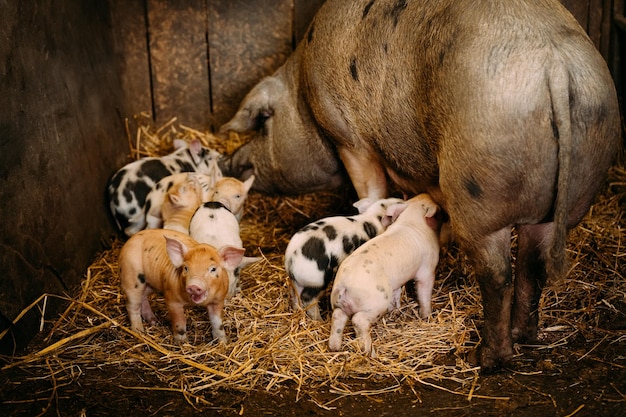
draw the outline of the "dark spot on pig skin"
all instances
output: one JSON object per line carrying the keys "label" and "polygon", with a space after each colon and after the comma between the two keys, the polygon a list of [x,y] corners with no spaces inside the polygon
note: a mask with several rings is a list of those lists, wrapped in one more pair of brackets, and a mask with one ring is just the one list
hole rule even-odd
{"label": "dark spot on pig skin", "polygon": [[180,172],[190,172],[195,171],[195,168],[193,164],[186,161],[178,160],[176,160],[176,162],[179,166],[180,168]]}
{"label": "dark spot on pig skin", "polygon": [[304,287],[301,294],[300,295],[301,300],[306,304],[308,304],[319,296],[320,292],[323,291],[323,288],[311,287]]}
{"label": "dark spot on pig skin", "polygon": [[[148,194],[152,189],[144,180],[140,180],[135,182],[128,182],[125,190],[124,191],[124,195],[127,201],[130,202],[133,200],[133,196],[130,190],[134,193],[134,196],[137,201],[139,206],[142,208],[146,200]],[[169,175],[169,172],[165,175]]]}
{"label": "dark spot on pig skin", "polygon": [[365,222],[363,225],[364,230],[367,235],[370,239],[376,236],[377,234],[377,230],[375,226],[371,223],[369,222]]}
{"label": "dark spot on pig skin", "polygon": [[166,186],[166,191],[168,191],[173,187],[174,183],[173,181],[168,181],[167,185]]}
{"label": "dark spot on pig skin", "polygon": [[304,257],[317,262],[318,269],[321,271],[325,271],[328,267],[330,261],[326,253],[326,248],[324,243],[325,242],[318,238],[312,237],[303,245],[302,249],[302,253]]}
{"label": "dark spot on pig skin", "polygon": [[179,331],[178,329],[178,334],[182,336],[183,335],[185,335],[186,331],[187,330],[180,329]]}
{"label": "dark spot on pig skin", "polygon": [[383,286],[379,285],[377,285],[376,289],[380,292],[385,292],[385,290]]}
{"label": "dark spot on pig skin", "polygon": [[211,202],[204,202],[202,206],[206,208],[213,209],[218,209],[223,208],[227,210],[229,209],[221,203],[219,202],[213,201],[209,201]]}
{"label": "dark spot on pig skin", "polygon": [[465,187],[468,192],[472,198],[477,199],[481,197],[482,197],[482,190],[479,184],[472,178],[465,180]]}
{"label": "dark spot on pig skin", "polygon": [[349,220],[350,222],[354,222],[357,220],[353,219],[355,218],[349,217],[346,219]]}
{"label": "dark spot on pig skin", "polygon": [[398,0],[391,11],[390,10],[389,15],[393,20],[394,28],[397,26],[400,16],[407,6],[407,0]]}
{"label": "dark spot on pig skin", "polygon": [[353,252],[353,251],[364,243],[357,235],[353,235],[352,237],[346,236],[343,237],[342,241],[343,249],[346,254],[349,254]]}
{"label": "dark spot on pig skin", "polygon": [[137,177],[145,176],[151,179],[156,182],[165,177],[172,174],[164,164],[163,164],[161,160],[157,159],[147,160],[142,164],[137,172]]}
{"label": "dark spot on pig skin", "polygon": [[146,280],[145,279],[145,275],[142,273],[138,274],[138,277],[137,277],[140,283],[145,284]]}
{"label": "dark spot on pig skin", "polygon": [[332,226],[331,225],[327,225],[322,229],[324,233],[325,233],[327,238],[331,241],[337,238],[337,233],[336,229]]}
{"label": "dark spot on pig skin", "polygon": [[368,14],[370,10],[370,9],[374,3],[375,0],[371,0],[366,6],[363,11],[362,19],[366,19],[365,18]]}
{"label": "dark spot on pig skin", "polygon": [[307,43],[310,43],[313,39],[314,26],[314,22],[313,22],[310,27],[308,31],[307,38]]}
{"label": "dark spot on pig skin", "polygon": [[358,74],[357,67],[356,58],[352,58],[351,62],[350,63],[350,71],[352,78],[356,81],[358,81]]}
{"label": "dark spot on pig skin", "polygon": [[319,227],[318,226],[314,224],[310,224],[310,225],[305,226],[299,230],[299,233],[301,233],[309,231],[314,231],[319,229]]}

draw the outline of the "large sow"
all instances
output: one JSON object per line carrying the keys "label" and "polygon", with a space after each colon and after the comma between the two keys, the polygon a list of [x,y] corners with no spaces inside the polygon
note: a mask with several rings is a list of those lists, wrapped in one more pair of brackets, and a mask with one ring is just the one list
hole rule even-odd
{"label": "large sow", "polygon": [[[484,327],[482,331],[481,366],[487,372],[511,360],[513,341],[533,341],[537,336],[539,298],[547,277],[560,275],[564,269],[566,231],[576,225],[587,212],[620,144],[620,118],[614,85],[606,65],[581,27],[557,0],[440,0],[422,1],[390,0],[328,0],[321,8],[296,51],[273,76],[263,79],[245,98],[233,119],[223,126],[221,130],[256,131],[258,135],[223,162],[225,175],[256,176],[254,188],[268,192],[298,193],[335,186],[342,182],[342,162],[360,198],[380,199],[387,195],[388,179],[409,196],[427,191],[449,214],[454,235],[472,261],[483,299]],[[512,225],[519,228],[516,280],[512,280],[510,241]]]}

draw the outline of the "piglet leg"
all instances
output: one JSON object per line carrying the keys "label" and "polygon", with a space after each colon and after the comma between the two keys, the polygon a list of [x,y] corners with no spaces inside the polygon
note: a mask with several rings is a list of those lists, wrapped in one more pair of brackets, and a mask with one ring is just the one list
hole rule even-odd
{"label": "piglet leg", "polygon": [[209,304],[207,307],[207,312],[209,316],[210,323],[212,327],[212,332],[213,338],[217,339],[223,343],[228,343],[228,339],[225,332],[222,319],[223,303],[218,303],[214,304]]}
{"label": "piglet leg", "polygon": [[329,349],[332,351],[338,351],[341,349],[342,339],[343,332],[349,318],[347,314],[340,308],[336,308],[333,312],[331,322],[331,328],[329,342]]}
{"label": "piglet leg", "polygon": [[174,340],[179,343],[187,341],[186,322],[186,318],[184,312],[184,306],[179,303],[168,303],[167,307],[174,337]]}

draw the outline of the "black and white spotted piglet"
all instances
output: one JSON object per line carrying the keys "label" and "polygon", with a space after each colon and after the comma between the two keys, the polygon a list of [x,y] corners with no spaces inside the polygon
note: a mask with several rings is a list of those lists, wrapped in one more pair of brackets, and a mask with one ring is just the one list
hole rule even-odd
{"label": "black and white spotted piglet", "polygon": [[189,144],[181,140],[174,140],[175,151],[163,157],[146,157],[129,163],[114,174],[108,184],[107,191],[110,209],[119,227],[129,236],[137,232],[145,227],[145,214],[144,209],[147,195],[159,180],[172,174],[183,172],[198,172],[204,174],[210,174],[213,169],[220,155],[218,152],[202,146],[198,139],[194,139]]}
{"label": "black and white spotted piglet", "polygon": [[298,308],[303,303],[308,315],[315,320],[321,320],[318,301],[332,280],[340,263],[351,253],[365,242],[383,232],[391,222],[390,217],[386,216],[386,211],[389,206],[404,201],[397,198],[392,198],[375,201],[365,198],[353,204],[359,210],[359,214],[351,216],[337,216],[325,218],[305,226],[294,235],[288,244],[285,255],[285,268],[292,281],[293,307]]}

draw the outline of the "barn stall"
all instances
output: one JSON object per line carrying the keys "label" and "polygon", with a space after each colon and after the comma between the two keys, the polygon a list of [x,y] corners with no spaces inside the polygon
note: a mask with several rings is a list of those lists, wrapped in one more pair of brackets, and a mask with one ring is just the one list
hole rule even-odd
{"label": "barn stall", "polygon": [[[624,168],[616,164],[596,206],[568,239],[572,268],[566,280],[547,287],[542,301],[541,324],[546,343],[538,352],[522,346],[514,375],[536,374],[548,378],[569,372],[567,357],[604,364],[617,378],[604,394],[591,395],[589,400],[561,399],[558,394],[514,378],[505,382],[525,386],[523,400],[489,390],[490,379],[480,378],[473,353],[479,341],[481,310],[478,289],[462,254],[453,246],[444,250],[433,297],[435,315],[427,321],[419,319],[411,294],[403,294],[403,307],[375,327],[374,338],[380,356],[376,359],[364,359],[351,344],[340,354],[329,354],[325,345],[330,322],[316,323],[291,309],[282,258],[288,239],[300,226],[326,215],[350,212],[351,192],[285,197],[251,194],[242,223],[242,236],[248,255],[264,258],[242,272],[242,292],[226,306],[225,325],[232,343],[222,347],[209,338],[210,325],[202,311],[189,311],[190,344],[174,345],[161,298],[152,300],[161,322],[144,336],[130,331],[116,273],[116,259],[123,240],[117,235],[103,198],[105,183],[114,171],[133,158],[168,153],[174,138],[198,139],[222,152],[231,153],[245,138],[216,136],[212,133],[233,114],[241,98],[261,78],[281,65],[298,42],[321,1],[160,1],[56,2],[7,2],[4,6],[7,25],[1,28],[0,50],[6,76],[2,77],[2,161],[3,268],[7,278],[0,283],[0,306],[3,391],[1,403],[14,413],[73,413],[70,398],[84,397],[81,407],[102,410],[108,400],[93,394],[77,394],[94,380],[131,405],[150,393],[169,400],[148,410],[165,412],[178,401],[192,411],[220,409],[241,413],[279,403],[311,404],[315,413],[331,410],[352,398],[407,398],[411,407],[428,402],[434,392],[450,393],[447,401],[453,409],[457,400],[470,409],[521,410],[544,406],[558,414],[593,408],[596,401],[606,401],[608,413],[624,407],[626,387],[623,364],[625,295],[624,272]],[[610,64],[619,92],[622,87],[620,52],[624,7],[622,1],[564,1]],[[271,395],[254,404],[257,392]]]}

